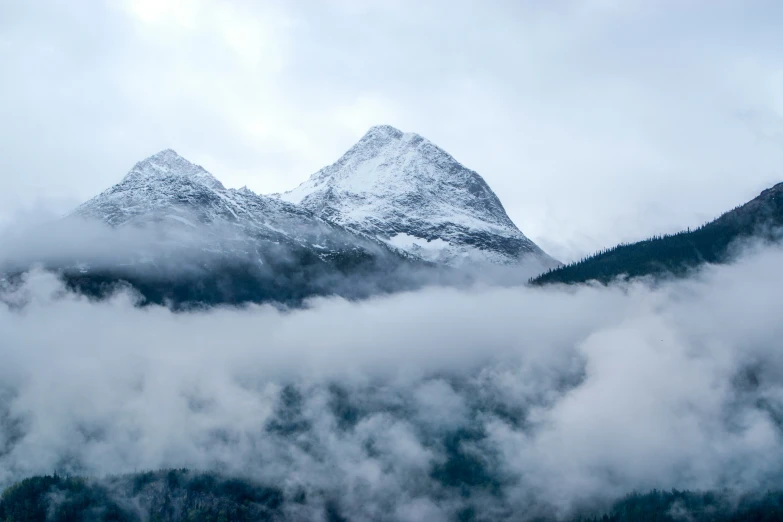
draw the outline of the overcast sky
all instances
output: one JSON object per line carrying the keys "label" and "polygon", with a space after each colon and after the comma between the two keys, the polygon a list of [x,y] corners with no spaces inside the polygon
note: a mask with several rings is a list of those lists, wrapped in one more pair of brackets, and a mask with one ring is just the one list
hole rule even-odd
{"label": "overcast sky", "polygon": [[386,123],[427,137],[488,180],[521,230],[557,258],[567,261],[602,247],[699,224],[755,196],[760,190],[783,179],[783,1],[661,0],[357,1],[97,0],[0,0],[0,224],[41,211],[61,213],[120,180],[136,161],[167,147],[213,172],[225,185],[267,193],[291,189],[323,166],[334,161],[372,125]]}

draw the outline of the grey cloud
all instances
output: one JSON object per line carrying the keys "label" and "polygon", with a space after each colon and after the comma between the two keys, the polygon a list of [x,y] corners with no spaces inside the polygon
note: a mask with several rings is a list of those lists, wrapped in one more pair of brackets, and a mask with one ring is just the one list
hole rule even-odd
{"label": "grey cloud", "polygon": [[727,488],[737,491],[780,487],[783,362],[779,348],[783,327],[778,319],[780,248],[761,249],[732,266],[708,267],[693,279],[666,283],[554,289],[480,287],[464,289],[435,288],[358,302],[314,298],[306,309],[284,312],[265,306],[175,314],[161,307],[135,308],[131,297],[121,293],[112,300],[98,303],[64,292],[53,275],[33,272],[11,300],[24,293],[25,308],[0,308],[0,330],[3,334],[0,405],[0,483],[54,470],[99,474],[172,466],[217,469],[277,484],[291,495],[303,488],[314,498],[340,498],[341,508],[359,518],[409,520],[447,518],[470,504],[488,519],[516,518],[553,508],[563,514],[580,505],[609,500],[637,488]]}

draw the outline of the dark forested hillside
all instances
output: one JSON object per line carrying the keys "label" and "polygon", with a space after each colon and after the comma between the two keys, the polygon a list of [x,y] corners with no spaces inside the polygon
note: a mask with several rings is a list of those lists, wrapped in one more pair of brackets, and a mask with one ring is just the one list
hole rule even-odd
{"label": "dark forested hillside", "polygon": [[279,256],[259,254],[258,260],[232,259],[218,255],[209,258],[203,254],[197,263],[188,264],[188,258],[180,262],[180,270],[156,270],[145,267],[127,267],[59,270],[59,273],[69,289],[94,298],[106,298],[122,287],[131,288],[142,298],[141,304],[168,305],[175,310],[223,305],[241,305],[249,303],[277,303],[296,307],[309,297],[337,295],[349,299],[359,299],[374,295],[416,288],[419,284],[417,277],[424,279],[431,270],[431,265],[402,257],[397,258],[379,248],[376,256],[360,249],[318,256],[304,248],[296,249],[291,248]]}
{"label": "dark forested hillside", "polygon": [[606,513],[577,517],[572,520],[583,522],[672,522],[676,521],[709,522],[769,522],[783,520],[783,492],[767,492],[759,495],[731,496],[724,493],[708,492],[694,492],[673,490],[668,492],[660,491],[653,491],[646,494],[632,494],[617,502]]}
{"label": "dark forested hillside", "polygon": [[[39,476],[26,479],[7,489],[0,498],[0,522],[92,522],[96,521],[209,522],[322,519],[327,521],[352,520],[351,513],[340,510],[338,500],[311,499],[302,491],[287,496],[279,488],[266,486],[244,479],[228,478],[212,473],[199,473],[186,470],[165,470],[113,477],[100,480],[58,476]],[[541,522],[560,520],[579,522],[671,522],[679,520],[721,522],[762,522],[783,520],[783,492],[767,492],[754,495],[732,495],[726,492],[693,492],[672,490],[629,495],[604,509],[594,509],[575,514],[566,519],[540,514],[545,508],[531,506],[530,512],[517,512],[511,519],[531,519]],[[479,506],[460,511],[458,519],[467,521],[490,520]]]}
{"label": "dark forested hillside", "polygon": [[196,473],[185,470],[168,470],[127,475],[97,480],[57,475],[31,477],[7,489],[0,499],[0,522],[82,522],[105,521],[129,522],[220,521],[250,522],[281,519],[282,494],[278,489],[259,485],[245,480],[223,478],[216,474]]}
{"label": "dark forested hillside", "polygon": [[783,182],[773,187],[764,191],[756,198],[695,230],[687,230],[671,235],[657,236],[632,244],[621,244],[574,263],[549,271],[532,280],[532,284],[564,283],[569,284],[594,280],[605,284],[621,276],[633,277],[671,274],[679,276],[704,263],[721,263],[730,261],[734,253],[733,247],[739,240],[755,237],[770,241],[778,239],[778,228],[783,225]]}

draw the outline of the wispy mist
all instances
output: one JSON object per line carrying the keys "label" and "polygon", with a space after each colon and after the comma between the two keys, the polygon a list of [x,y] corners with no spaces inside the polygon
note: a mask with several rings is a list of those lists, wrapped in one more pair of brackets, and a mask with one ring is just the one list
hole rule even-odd
{"label": "wispy mist", "polygon": [[64,274],[69,286],[96,297],[108,295],[118,286],[133,287],[145,303],[168,304],[175,308],[210,305],[279,302],[299,306],[306,297],[331,295],[353,299],[430,286],[468,287],[476,284],[505,285],[522,284],[545,269],[540,259],[532,255],[513,265],[466,265],[459,268],[440,266],[409,256],[383,243],[322,222],[286,222],[284,232],[274,227],[255,226],[219,219],[207,221],[184,208],[174,208],[121,226],[111,227],[99,220],[73,216],[58,220],[20,220],[0,232],[0,276],[12,278],[36,266]]}
{"label": "wispy mist", "polygon": [[765,249],[730,266],[709,267],[693,279],[648,286],[641,283],[610,287],[429,289],[357,302],[334,299],[312,299],[307,309],[284,312],[265,306],[177,314],[161,307],[137,308],[132,295],[121,294],[100,303],[67,292],[53,274],[31,272],[22,286],[5,292],[0,310],[3,362],[0,372],[0,484],[6,485],[29,474],[57,471],[100,474],[175,466],[215,469],[275,483],[288,492],[305,489],[314,496],[333,496],[358,517],[438,520],[471,504],[491,518],[518,517],[536,507],[565,511],[585,503],[608,500],[637,488],[726,488],[741,490],[783,486],[781,423],[783,411],[783,324],[779,319],[783,283],[777,275],[783,259],[781,249]]}

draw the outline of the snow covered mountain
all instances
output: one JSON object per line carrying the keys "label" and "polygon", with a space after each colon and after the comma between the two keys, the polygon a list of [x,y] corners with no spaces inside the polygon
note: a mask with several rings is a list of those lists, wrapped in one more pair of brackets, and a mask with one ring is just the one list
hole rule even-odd
{"label": "snow covered mountain", "polygon": [[282,200],[301,205],[320,217],[375,238],[429,261],[455,266],[471,262],[487,262],[506,265],[533,259],[541,263],[544,269],[560,265],[521,232],[509,218],[498,198],[479,174],[463,166],[450,155],[426,139],[415,133],[404,133],[393,127],[384,125],[371,128],[368,133],[335,163],[318,171],[298,187],[279,196]]}
{"label": "snow covered mountain", "polygon": [[544,269],[558,265],[515,227],[498,199],[481,177],[423,138],[386,126],[374,127],[336,163],[321,170],[298,188],[278,197],[258,195],[247,189],[227,188],[202,167],[167,149],[137,163],[120,182],[77,208],[31,247],[27,237],[22,242],[30,256],[13,266],[0,266],[0,272],[19,274],[38,263],[60,272],[70,286],[90,295],[104,296],[118,283],[131,285],[149,302],[188,306],[261,302],[299,303],[312,295],[338,295],[353,298],[420,287],[426,284],[463,284],[482,272],[441,269],[480,262],[507,265],[516,274],[518,261],[534,260]]}
{"label": "snow covered mountain", "polygon": [[395,288],[395,271],[421,263],[379,241],[363,236],[316,216],[306,208],[270,197],[258,195],[247,189],[227,189],[205,169],[186,160],[172,150],[164,150],[136,164],[121,182],[78,207],[69,217],[101,222],[131,237],[142,246],[120,251],[107,263],[104,259],[100,265],[89,259],[79,259],[80,274],[74,276],[91,287],[105,278],[129,281],[153,301],[205,302],[209,303],[280,300],[294,300],[313,295],[336,293],[352,297]]}
{"label": "snow covered mountain", "polygon": [[168,148],[136,164],[122,181],[77,208],[73,215],[98,219],[113,227],[131,225],[139,227],[151,224],[198,228],[208,225],[230,224],[237,237],[249,237],[293,244],[322,250],[326,253],[334,250],[357,247],[362,240],[346,230],[315,216],[304,208],[270,197],[258,195],[247,189],[228,189],[201,166],[193,164]]}

